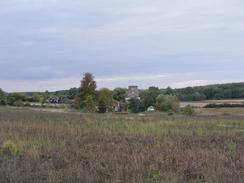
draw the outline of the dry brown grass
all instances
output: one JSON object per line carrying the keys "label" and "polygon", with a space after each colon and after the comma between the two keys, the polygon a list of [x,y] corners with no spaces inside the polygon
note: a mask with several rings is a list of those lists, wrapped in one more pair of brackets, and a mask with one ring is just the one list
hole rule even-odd
{"label": "dry brown grass", "polygon": [[0,108],[0,145],[9,139],[17,145],[20,154],[13,156],[0,155],[0,182],[35,182],[103,182],[120,183],[177,182],[181,183],[188,182],[203,182],[240,183],[244,182],[244,118],[239,116],[211,115],[202,114],[192,117],[187,117],[179,115],[169,116],[160,113],[150,114],[143,117],[135,115],[120,116],[111,114],[100,115],[96,114],[57,113],[19,109]]}
{"label": "dry brown grass", "polygon": [[185,106],[190,105],[194,107],[200,107],[200,108],[204,107],[209,104],[242,104],[244,103],[244,99],[232,99],[228,100],[209,100],[201,101],[185,102],[181,102],[180,105],[182,107],[187,107]]}

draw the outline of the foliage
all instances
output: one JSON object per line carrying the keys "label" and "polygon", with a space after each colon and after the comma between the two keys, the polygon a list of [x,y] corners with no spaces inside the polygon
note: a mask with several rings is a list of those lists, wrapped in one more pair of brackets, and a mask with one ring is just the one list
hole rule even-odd
{"label": "foliage", "polygon": [[106,113],[107,112],[107,108],[106,101],[105,102],[104,98],[100,98],[102,99],[99,99],[98,104],[98,112],[101,113]]}
{"label": "foliage", "polygon": [[145,111],[145,108],[139,99],[133,98],[134,99],[130,99],[129,102],[128,107],[129,111],[133,113],[137,113]]}
{"label": "foliage", "polygon": [[89,95],[88,95],[85,100],[84,105],[85,103],[85,109],[89,112],[95,112],[96,110],[96,103],[93,97]]}
{"label": "foliage", "polygon": [[168,116],[170,116],[174,115],[175,112],[173,110],[169,110],[168,112]]}
{"label": "foliage", "polygon": [[5,155],[12,156],[16,156],[18,153],[18,149],[16,145],[16,144],[9,140],[7,141],[5,141],[2,146],[1,148],[1,152]]}
{"label": "foliage", "polygon": [[183,110],[183,114],[189,116],[191,116],[195,114],[195,110],[194,109],[191,105],[187,105]]}
{"label": "foliage", "polygon": [[26,97],[26,101],[29,102],[40,102],[42,97],[42,95],[37,93],[32,93]]}
{"label": "foliage", "polygon": [[108,90],[110,89],[104,88],[102,89],[100,89],[98,93],[98,100],[105,104],[106,108],[106,109],[110,109],[112,108],[112,104],[113,100],[112,91]]}
{"label": "foliage", "polygon": [[10,93],[12,94],[8,94],[7,97],[7,103],[8,105],[12,105],[19,104],[21,102],[27,101],[26,100],[26,95],[22,93]]}
{"label": "foliage", "polygon": [[72,88],[68,90],[67,97],[69,99],[73,99],[78,95],[79,91],[79,89],[77,88]]}
{"label": "foliage", "polygon": [[112,96],[113,94],[113,99],[117,101],[125,101],[127,90],[128,89],[120,88],[115,88],[113,91]]}
{"label": "foliage", "polygon": [[157,97],[157,99],[156,106],[157,110],[162,111],[169,111],[171,110],[175,112],[179,112],[180,105],[179,101],[176,96],[168,95],[164,95],[162,94]]}
{"label": "foliage", "polygon": [[19,107],[23,107],[24,106],[24,102],[20,100],[16,100],[18,101],[15,101],[13,105]]}
{"label": "foliage", "polygon": [[155,106],[155,101],[153,97],[149,91],[148,90],[144,90],[146,91],[142,91],[140,94],[140,97],[144,106],[147,108],[151,106]]}
{"label": "foliage", "polygon": [[155,87],[150,87],[146,90],[144,90],[140,92],[140,97],[144,106],[147,108],[151,106],[155,106],[156,104],[156,100],[157,96],[161,93],[160,92],[159,88]]}
{"label": "foliage", "polygon": [[164,94],[167,95],[175,95],[175,94],[174,90],[170,87],[169,87],[165,90]]}
{"label": "foliage", "polygon": [[94,97],[96,93],[96,82],[94,80],[94,76],[90,73],[85,73],[83,79],[81,81],[80,94],[81,98],[87,98],[85,97],[90,96]]}
{"label": "foliage", "polygon": [[162,177],[161,173],[158,171],[152,171],[150,174],[150,179],[153,181],[160,181]]}
{"label": "foliage", "polygon": [[182,101],[196,101],[205,100],[228,99],[233,99],[244,98],[244,83],[233,83],[229,84],[226,84],[212,85],[196,87],[189,87],[180,89],[176,89],[175,92],[178,98]]}
{"label": "foliage", "polygon": [[0,89],[0,105],[6,105],[6,96],[4,92]]}
{"label": "foliage", "polygon": [[81,100],[79,96],[77,95],[76,97],[75,95],[73,107],[76,109],[79,109],[81,106]]}

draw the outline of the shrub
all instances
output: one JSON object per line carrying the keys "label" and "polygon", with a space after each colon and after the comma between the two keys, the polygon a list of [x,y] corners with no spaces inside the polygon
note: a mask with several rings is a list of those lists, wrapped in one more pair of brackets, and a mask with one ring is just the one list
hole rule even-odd
{"label": "shrub", "polygon": [[80,98],[77,94],[74,99],[73,107],[76,109],[79,109],[81,106],[81,102],[80,104],[81,100]]}
{"label": "shrub", "polygon": [[155,182],[157,182],[161,180],[162,176],[160,172],[158,171],[154,171],[150,173],[150,179]]}
{"label": "shrub", "polygon": [[4,142],[2,146],[2,150],[1,150],[3,154],[11,156],[16,156],[18,153],[18,149],[16,145],[16,143],[15,145],[12,141],[8,140],[9,141]]}
{"label": "shrub", "polygon": [[88,112],[95,112],[96,110],[96,103],[92,96],[87,96],[86,100],[85,101],[85,107]]}
{"label": "shrub", "polygon": [[106,113],[107,109],[106,102],[102,99],[100,99],[98,103],[98,112],[101,113]]}
{"label": "shrub", "polygon": [[168,116],[170,116],[174,115],[174,111],[170,110],[168,112]]}
{"label": "shrub", "polygon": [[15,105],[16,101],[18,103],[21,103],[19,101],[23,102],[26,101],[26,98],[25,94],[19,93],[10,93],[12,94],[8,94],[7,99],[7,104],[10,105]]}
{"label": "shrub", "polygon": [[0,89],[0,105],[6,105],[6,96],[4,92]]}
{"label": "shrub", "polygon": [[14,102],[14,106],[20,107],[24,106],[24,105],[23,101],[19,100]]}
{"label": "shrub", "polygon": [[184,108],[183,113],[184,115],[191,116],[195,114],[195,111],[193,107],[189,105],[188,105]]}
{"label": "shrub", "polygon": [[162,94],[157,97],[156,106],[157,110],[166,112],[172,110],[174,112],[179,112],[180,105],[179,101],[176,96],[168,95],[162,95]]}
{"label": "shrub", "polygon": [[129,102],[128,109],[129,107],[130,112],[135,113],[137,113],[145,111],[145,109],[143,105],[139,99],[131,99]]}

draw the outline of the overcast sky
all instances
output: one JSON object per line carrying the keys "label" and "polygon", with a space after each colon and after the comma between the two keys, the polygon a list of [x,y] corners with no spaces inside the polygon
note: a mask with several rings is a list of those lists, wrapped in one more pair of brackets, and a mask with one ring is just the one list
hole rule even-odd
{"label": "overcast sky", "polygon": [[79,82],[84,72],[91,72],[95,75],[99,87],[107,87],[112,88],[120,86],[137,85],[142,88],[154,85],[163,88],[168,86],[181,87],[219,83],[244,81],[244,0],[135,0],[91,0],[87,1],[81,0],[0,0],[0,88],[6,91],[38,91],[66,89],[79,86]]}

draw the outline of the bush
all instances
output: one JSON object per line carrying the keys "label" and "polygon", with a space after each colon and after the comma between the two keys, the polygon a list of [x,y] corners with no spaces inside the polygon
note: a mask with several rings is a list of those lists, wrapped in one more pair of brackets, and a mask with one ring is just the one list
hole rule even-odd
{"label": "bush", "polygon": [[95,112],[96,110],[96,103],[92,96],[87,96],[86,100],[85,101],[85,107],[88,112]]}
{"label": "bush", "polygon": [[162,95],[162,94],[158,96],[156,102],[156,106],[157,110],[167,112],[171,110],[171,111],[175,112],[179,112],[180,106],[179,100],[178,100],[176,96],[168,95]]}
{"label": "bush", "polygon": [[106,113],[107,109],[106,102],[102,99],[100,99],[98,103],[98,112],[101,113]]}
{"label": "bush", "polygon": [[4,92],[0,89],[0,105],[6,105],[6,96]]}
{"label": "bush", "polygon": [[25,106],[24,105],[23,101],[19,100],[14,102],[14,106],[21,107]]}
{"label": "bush", "polygon": [[168,112],[168,116],[170,116],[174,115],[174,111],[170,110]]}
{"label": "bush", "polygon": [[195,114],[195,111],[193,107],[189,105],[188,105],[184,108],[183,113],[184,115],[191,116]]}
{"label": "bush", "polygon": [[18,149],[16,145],[16,143],[15,145],[12,141],[8,140],[9,141],[4,142],[2,146],[1,150],[4,155],[12,156],[16,156],[18,153]]}
{"label": "bush", "polygon": [[130,112],[135,113],[144,112],[145,110],[145,108],[139,99],[130,99],[128,107],[130,111]]}
{"label": "bush", "polygon": [[8,94],[7,99],[7,104],[10,105],[15,105],[16,102],[20,104],[20,100],[22,102],[26,101],[26,97],[25,94],[19,93],[10,93],[12,94]]}

